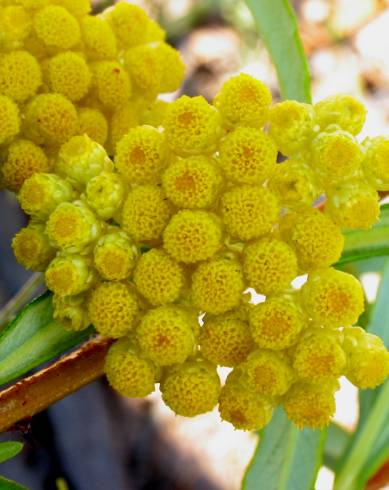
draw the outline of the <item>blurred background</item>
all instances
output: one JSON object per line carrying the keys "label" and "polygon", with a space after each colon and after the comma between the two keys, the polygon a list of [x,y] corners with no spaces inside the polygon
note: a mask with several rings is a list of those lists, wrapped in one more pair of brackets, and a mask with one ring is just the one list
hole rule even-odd
{"label": "blurred background", "polygon": [[[121,399],[111,391],[103,379],[75,393],[34,418],[31,423],[20,426],[17,431],[0,436],[0,440],[18,438],[26,443],[22,455],[1,465],[0,473],[36,490],[237,490],[257,442],[257,435],[234,430],[214,413],[187,419],[176,416],[160,402],[158,393],[144,400]],[[311,69],[314,102],[339,91],[349,93],[361,98],[369,110],[363,136],[389,133],[389,0],[294,0],[293,4],[298,16],[300,31]],[[275,99],[279,98],[276,75],[268,55],[257,34],[249,11],[242,0],[140,0],[132,2],[145,8],[167,30],[168,40],[180,50],[187,67],[186,79],[181,92],[190,95],[202,94],[211,101],[224,79],[242,71],[261,79],[271,87]],[[4,305],[24,284],[30,275],[13,258],[10,247],[11,237],[26,221],[12,194],[1,191],[0,199],[0,306]],[[335,420],[348,430],[354,430],[358,415],[357,395],[350,383],[344,382],[338,396],[338,408]],[[361,277],[369,301],[373,302],[379,283],[382,260],[376,259],[371,263],[359,264],[366,272]],[[316,490],[332,489],[333,474],[323,466],[316,483]],[[95,13],[114,3],[110,1],[93,1]],[[179,94],[171,94],[166,99],[173,100]]]}

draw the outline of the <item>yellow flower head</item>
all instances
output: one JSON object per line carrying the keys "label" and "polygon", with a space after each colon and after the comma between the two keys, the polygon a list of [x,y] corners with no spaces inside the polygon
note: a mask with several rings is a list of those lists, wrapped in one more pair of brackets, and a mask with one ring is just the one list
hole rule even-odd
{"label": "yellow flower head", "polygon": [[122,337],[128,334],[134,327],[135,322],[138,316],[139,309],[137,296],[127,283],[112,281],[101,283],[91,291],[87,305],[89,315],[91,322],[99,333],[105,336],[116,338]]}
{"label": "yellow flower head", "polygon": [[129,130],[127,134],[116,144],[115,165],[119,172],[127,182],[137,184],[156,183],[160,182],[162,172],[166,165],[166,145],[164,137],[162,133],[150,126],[139,126]]}
{"label": "yellow flower head", "polygon": [[182,309],[176,306],[161,306],[157,308],[148,310],[142,319],[137,329],[136,333],[139,344],[144,353],[154,362],[160,366],[167,366],[184,362],[194,352],[195,342],[193,320],[192,316]]}
{"label": "yellow flower head", "polygon": [[8,149],[8,153],[6,159],[1,167],[2,181],[5,187],[14,192],[18,192],[26,179],[39,172],[49,172],[51,169],[51,163],[48,159],[43,149],[28,140],[22,139],[17,139],[12,142]]}
{"label": "yellow flower head", "polygon": [[248,240],[258,238],[270,232],[277,220],[279,215],[279,207],[276,197],[268,189],[257,186],[238,186],[224,193],[221,200],[221,204],[222,218],[227,230],[232,236],[242,240]]}
{"label": "yellow flower head", "polygon": [[128,277],[134,267],[136,258],[136,250],[129,240],[126,234],[121,231],[106,234],[99,239],[94,249],[94,264],[97,270],[103,279],[110,280],[122,280]]}
{"label": "yellow flower head", "polygon": [[108,136],[108,124],[107,120],[102,112],[97,109],[85,107],[78,110],[79,128],[80,134],[85,134],[91,139],[101,145],[103,145],[106,143]]}
{"label": "yellow flower head", "polygon": [[243,270],[249,286],[255,289],[258,294],[269,295],[280,293],[289,286],[291,282],[297,275],[297,259],[293,250],[283,241],[271,238],[264,238],[249,245],[244,249],[243,262]]}
{"label": "yellow flower head", "polygon": [[17,49],[23,46],[23,41],[30,35],[32,28],[31,16],[22,5],[1,6],[0,17],[1,39],[0,44],[3,49]]}
{"label": "yellow flower head", "polygon": [[204,358],[216,365],[231,367],[235,366],[244,361],[249,353],[254,347],[248,323],[239,317],[239,315],[235,312],[216,316],[208,315],[205,316],[204,324],[200,331],[200,336],[199,343],[201,354]]}
{"label": "yellow flower head", "polygon": [[389,190],[389,138],[384,136],[378,136],[374,138],[367,138],[363,144],[365,151],[364,159],[362,165],[365,177],[374,188],[381,191],[385,191]]}
{"label": "yellow flower head", "polygon": [[312,106],[292,100],[288,100],[273,105],[270,110],[270,126],[269,133],[276,143],[279,150],[285,155],[290,156],[300,151],[308,144],[313,132],[313,127],[314,111]]}
{"label": "yellow flower head", "polygon": [[382,341],[378,336],[365,332],[361,327],[349,327],[344,329],[344,338],[343,347],[347,355],[346,376],[354,385],[361,389],[374,388],[384,382],[389,375],[389,353]]}
{"label": "yellow flower head", "polygon": [[141,255],[136,264],[133,277],[134,282],[138,292],[150,302],[154,306],[162,305],[176,301],[180,294],[184,284],[184,272],[181,266],[172,258],[159,249],[153,249]]}
{"label": "yellow flower head", "polygon": [[78,101],[84,97],[88,92],[91,80],[91,74],[88,65],[82,56],[73,52],[64,52],[56,55],[48,61],[48,76],[50,88],[52,92],[60,93],[72,101]]}
{"label": "yellow flower head", "polygon": [[243,73],[229,79],[224,83],[220,91],[215,98],[214,103],[221,113],[224,123],[228,126],[246,126],[260,128],[265,124],[268,118],[269,109],[272,99],[271,93],[267,86],[262,82],[246,74]]}
{"label": "yellow flower head", "polygon": [[215,215],[204,211],[181,210],[172,217],[163,234],[163,241],[165,250],[178,261],[188,263],[193,263],[211,258],[221,247],[221,240],[222,234],[220,225]]}
{"label": "yellow flower head", "polygon": [[222,180],[219,171],[214,162],[206,156],[200,155],[173,161],[164,173],[162,181],[164,190],[167,196],[177,207],[184,208],[205,208],[210,206],[214,203],[221,185]]}
{"label": "yellow flower head", "polygon": [[343,248],[344,242],[344,238],[339,227],[333,223],[328,216],[316,209],[308,209],[297,214],[287,214],[281,222],[281,234],[284,240],[295,250],[300,268],[305,271],[309,271],[328,266],[334,263],[340,258]]}
{"label": "yellow flower head", "polygon": [[150,185],[140,185],[132,189],[129,193],[122,210],[122,227],[135,242],[151,242],[158,241],[161,237],[164,229],[168,223],[171,213],[171,207],[164,196],[164,194],[158,186]]}
{"label": "yellow flower head", "polygon": [[[157,56],[162,68],[162,74],[158,91],[162,93],[175,91],[179,89],[185,75],[185,65],[181,57],[180,52],[165,42],[161,42],[156,45]],[[153,24],[150,18],[149,29]]]}
{"label": "yellow flower head", "polygon": [[161,387],[162,397],[167,406],[171,408],[176,414],[188,417],[192,417],[212,410],[217,405],[220,392],[220,381],[215,368],[204,361],[187,361],[186,363],[173,367],[168,370],[161,383]]}
{"label": "yellow flower head", "polygon": [[74,195],[74,191],[69,183],[57,175],[49,173],[35,173],[24,182],[19,193],[18,198],[20,205],[25,212],[30,215],[40,219],[46,219],[60,203],[73,199]]}
{"label": "yellow flower head", "polygon": [[79,128],[77,112],[75,106],[61,94],[49,93],[38,95],[32,99],[26,109],[25,118],[25,132],[36,144],[52,144],[57,145],[65,142],[78,132]]}
{"label": "yellow flower head", "polygon": [[364,296],[362,287],[359,281],[352,275],[331,268],[317,271],[309,276],[307,283],[302,288],[302,296],[305,309],[316,324],[326,327],[334,328],[351,325],[357,321],[364,308]]}
{"label": "yellow flower head", "polygon": [[93,85],[95,88],[98,99],[107,109],[116,109],[120,107],[128,101],[131,95],[132,91],[131,81],[128,74],[120,64],[116,61],[106,61],[108,60],[95,62],[92,66],[93,80]]}
{"label": "yellow flower head", "polygon": [[116,36],[123,47],[127,48],[145,43],[147,39],[149,20],[144,10],[138,6],[124,2],[118,2],[114,7],[106,11],[105,16],[108,20]]}
{"label": "yellow flower head", "polygon": [[55,210],[51,213],[47,222],[46,231],[50,239],[55,246],[70,253],[81,252],[89,245],[98,238],[101,231],[101,225],[91,210],[81,201],[75,201],[73,202],[63,202],[57,206]]}
{"label": "yellow flower head", "polygon": [[335,223],[344,229],[370,229],[378,219],[380,213],[379,196],[376,190],[362,181],[356,181],[345,184],[329,193],[325,208],[325,210]]}
{"label": "yellow flower head", "polygon": [[63,256],[59,255],[51,261],[45,273],[45,281],[48,288],[57,295],[61,297],[80,294],[90,288],[95,282],[96,277],[94,272],[91,268],[89,259],[79,255],[74,254]]}
{"label": "yellow flower head", "polygon": [[294,385],[287,393],[283,401],[283,405],[288,417],[298,428],[302,429],[307,427],[313,429],[322,428],[326,426],[330,423],[331,419],[335,412],[335,402],[334,393],[338,388],[338,382],[331,380],[325,383],[321,382],[317,384],[301,382]]}
{"label": "yellow flower head", "polygon": [[225,385],[222,389],[219,399],[219,411],[222,419],[231,423],[236,429],[247,430],[259,430],[265,426],[270,422],[273,412],[273,408],[271,402],[266,398],[248,389],[240,383],[239,377],[233,371],[228,377]]}
{"label": "yellow flower head", "polygon": [[81,17],[87,15],[91,10],[91,0],[52,0],[52,3],[63,6],[73,15],[77,17]]}
{"label": "yellow flower head", "polygon": [[55,254],[55,250],[51,246],[48,238],[45,232],[45,227],[43,224],[36,222],[30,222],[28,226],[21,229],[14,237],[12,241],[12,247],[17,261],[26,268],[36,271],[44,271],[48,264],[53,258]]}
{"label": "yellow flower head", "polygon": [[338,378],[343,374],[346,362],[346,356],[340,344],[340,335],[338,331],[324,331],[321,329],[316,329],[305,335],[298,343],[295,350],[293,358],[293,366],[298,377],[308,380],[315,380],[319,378],[327,377]]}
{"label": "yellow flower head", "polygon": [[0,95],[0,145],[8,142],[18,134],[20,129],[20,125],[19,110],[17,105],[8,97]]}
{"label": "yellow flower head", "polygon": [[123,202],[125,193],[125,186],[121,177],[117,173],[111,172],[103,171],[91,179],[86,186],[86,202],[100,218],[107,220],[115,216],[119,211]]}
{"label": "yellow flower head", "polygon": [[221,142],[219,151],[220,153],[220,164],[228,179],[235,182],[243,184],[260,184],[270,177],[276,166],[277,153],[277,149],[272,139],[260,129],[239,127],[227,135]]}
{"label": "yellow flower head", "polygon": [[300,333],[306,325],[307,321],[302,311],[295,298],[286,296],[271,297],[264,302],[251,307],[249,314],[249,321],[252,335],[254,340],[259,347],[277,350],[288,348],[297,342]]}
{"label": "yellow flower head", "polygon": [[63,325],[66,330],[75,331],[80,331],[86,329],[90,324],[90,322],[85,304],[85,294],[81,294],[73,296],[61,296],[54,294],[53,297],[53,305],[54,309],[53,314],[53,318]]}
{"label": "yellow flower head", "polygon": [[157,369],[150,360],[140,353],[138,348],[126,337],[115,342],[110,348],[105,360],[104,371],[111,386],[122,395],[135,398],[145,397],[154,391],[157,374]]}
{"label": "yellow flower head", "polygon": [[358,100],[351,96],[343,94],[331,96],[324,99],[314,106],[316,118],[315,119],[315,123],[319,125],[321,130],[324,130],[327,126],[335,124],[344,130],[349,132],[354,135],[358,134],[361,130],[364,124],[366,115],[366,110],[363,104]]}
{"label": "yellow flower head", "polygon": [[109,124],[110,133],[109,138],[109,147],[110,153],[114,154],[116,151],[117,143],[128,133],[131,128],[135,128],[139,123],[139,112],[137,106],[131,102],[123,105],[115,110],[112,115]]}
{"label": "yellow flower head", "polygon": [[37,60],[28,51],[13,51],[3,55],[0,62],[0,94],[7,96],[18,102],[23,102],[30,97],[35,94],[42,82],[42,78],[40,66]]}
{"label": "yellow flower head", "polygon": [[76,45],[80,40],[80,28],[77,21],[64,7],[55,5],[49,5],[38,11],[34,18],[34,29],[37,36],[47,47],[65,50],[69,49]]}
{"label": "yellow flower head", "polygon": [[219,314],[224,313],[239,305],[242,298],[244,287],[243,277],[240,264],[237,261],[224,258],[214,258],[199,265],[192,275],[192,279],[191,294],[194,305],[202,311],[213,314]]}
{"label": "yellow flower head", "polygon": [[161,127],[166,116],[166,113],[170,103],[166,101],[160,99],[156,99],[156,100],[148,104],[142,112],[140,119],[142,124],[149,125],[153,126],[157,128]]}
{"label": "yellow flower head", "polygon": [[133,47],[124,53],[123,57],[124,65],[130,76],[136,91],[143,96],[152,99],[161,91],[160,89],[163,70],[163,66],[155,43],[150,44],[143,44]]}
{"label": "yellow flower head", "polygon": [[83,17],[81,20],[81,31],[87,57],[92,60],[109,59],[114,59],[117,53],[116,44],[116,39],[111,27],[107,20],[101,17],[88,15]]}
{"label": "yellow flower head", "polygon": [[185,156],[204,153],[209,153],[214,150],[221,132],[218,112],[201,96],[194,97],[182,96],[169,105],[164,122],[166,140],[172,151],[179,155]]}

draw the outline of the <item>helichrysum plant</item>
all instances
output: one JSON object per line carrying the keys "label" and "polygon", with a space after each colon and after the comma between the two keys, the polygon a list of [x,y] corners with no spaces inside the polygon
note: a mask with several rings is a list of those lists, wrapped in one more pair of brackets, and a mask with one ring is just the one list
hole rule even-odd
{"label": "helichrysum plant", "polygon": [[[365,107],[347,94],[330,97],[313,106],[290,100],[273,104],[270,90],[260,81],[244,74],[229,79],[210,104],[202,97],[183,96],[168,104],[157,99],[158,94],[178,89],[185,71],[178,52],[164,42],[164,31],[138,7],[121,2],[94,18],[88,0],[1,1],[0,121],[1,175],[3,186],[17,193],[21,207],[30,217],[30,223],[15,235],[12,244],[17,260],[28,269],[44,272],[47,286],[53,293],[54,317],[70,329],[82,330],[92,323],[100,334],[116,339],[104,362],[108,381],[119,393],[131,397],[145,397],[159,385],[164,402],[177,414],[192,417],[219,406],[221,418],[244,430],[260,429],[270,422],[274,408],[280,404],[298,428],[327,426],[335,410],[334,396],[342,374],[360,389],[377,387],[389,374],[389,354],[380,339],[355,325],[364,309],[363,289],[355,277],[331,267],[340,259],[344,243],[343,229],[368,229],[379,219],[379,191],[389,191],[389,138],[356,139],[365,121]],[[233,368],[221,387],[217,366]],[[306,274],[306,283],[299,289],[293,280]],[[279,152],[287,159],[277,164]],[[324,209],[314,207],[325,200]]]}

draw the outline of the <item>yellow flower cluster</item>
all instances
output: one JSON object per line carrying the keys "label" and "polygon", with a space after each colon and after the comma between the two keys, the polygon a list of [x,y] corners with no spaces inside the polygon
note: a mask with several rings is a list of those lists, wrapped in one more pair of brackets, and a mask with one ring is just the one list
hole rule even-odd
{"label": "yellow flower cluster", "polygon": [[[362,287],[355,277],[330,267],[340,258],[344,241],[342,227],[370,227],[378,217],[377,189],[389,189],[386,155],[389,145],[383,137],[360,144],[354,138],[363,125],[365,112],[360,103],[345,95],[327,99],[315,106],[289,101],[271,105],[271,93],[263,83],[243,73],[226,82],[211,105],[202,97],[181,97],[171,104],[157,103],[148,113],[148,125],[138,125],[133,108],[141,106],[144,98],[154,99],[158,92],[176,87],[182,75],[178,55],[161,41],[163,32],[135,6],[120,3],[99,17],[90,17],[85,3],[58,0],[40,5],[25,2],[19,7],[31,13],[31,28],[21,25],[8,32],[4,42],[34,46],[34,57],[43,51],[47,56],[39,59],[44,81],[38,87],[56,92],[36,93],[28,103],[24,119],[32,139],[10,144],[9,178],[19,185],[18,200],[32,221],[12,241],[17,260],[30,269],[45,271],[46,284],[54,294],[54,316],[67,327],[78,331],[92,323],[100,334],[117,339],[108,354],[104,368],[111,386],[127,397],[145,397],[159,385],[164,402],[178,415],[194,416],[219,406],[221,418],[244,430],[261,429],[271,420],[273,409],[280,403],[297,427],[321,427],[329,423],[335,409],[334,397],[341,374],[360,388],[371,388],[383,382],[389,373],[389,354],[379,339],[354,325],[365,307]],[[24,145],[24,158],[32,174],[21,180],[12,145]],[[15,83],[8,83],[2,114],[18,113],[18,100],[9,98]],[[3,141],[19,127],[18,119],[4,118]],[[76,123],[91,124],[91,132],[68,131],[74,114]],[[218,376],[218,366],[232,368],[223,387]],[[324,213],[314,207],[316,199],[327,198]],[[44,145],[33,159],[27,145]],[[305,274],[309,277],[300,289],[294,279]],[[20,86],[15,98],[29,93],[29,86]],[[290,158],[277,164],[278,150]],[[131,91],[140,103],[132,107],[129,99]],[[107,153],[118,140],[113,160]],[[84,100],[81,113],[72,103]],[[112,116],[105,125],[100,123],[107,112]],[[109,132],[106,149],[102,136]],[[46,166],[38,172],[40,159]]]}
{"label": "yellow flower cluster", "polygon": [[76,135],[86,135],[106,148],[113,155],[116,144],[129,129],[145,121],[152,122],[156,97],[161,93],[178,90],[184,76],[184,65],[178,52],[164,41],[166,33],[139,7],[125,2],[119,3],[97,16],[91,15],[90,0],[2,0],[0,18],[0,185],[17,193],[26,179],[35,173],[53,171],[60,146]]}

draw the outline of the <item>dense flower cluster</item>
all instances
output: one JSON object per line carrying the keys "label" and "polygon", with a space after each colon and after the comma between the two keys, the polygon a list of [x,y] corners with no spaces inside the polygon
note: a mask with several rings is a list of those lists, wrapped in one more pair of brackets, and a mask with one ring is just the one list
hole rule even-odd
{"label": "dense flower cluster", "polygon": [[[146,44],[162,32],[137,9],[121,3],[98,19],[85,14],[82,2],[58,0],[36,10],[32,32],[25,27],[35,46],[56,51],[44,64],[44,73],[56,72],[48,86],[71,82],[72,77],[61,75],[63,57],[70,62],[74,54],[64,51],[82,41],[87,60],[100,60],[90,68],[93,90],[85,96],[88,77],[79,66],[72,91],[34,95],[25,114],[26,128],[37,140],[20,143],[38,145],[33,161],[47,160],[48,135],[37,123],[36,114],[60,98],[70,104],[81,96],[92,103],[83,109],[86,122],[97,99],[107,110],[118,109],[121,115],[109,125],[117,140],[113,160],[93,133],[68,134],[53,157],[54,173],[49,167],[26,177],[18,193],[19,202],[32,221],[14,237],[13,248],[18,261],[30,269],[44,271],[48,288],[54,293],[54,316],[68,328],[80,330],[92,323],[100,334],[117,339],[108,354],[104,368],[111,386],[127,397],[144,397],[159,384],[164,402],[179,415],[193,416],[213,409],[218,403],[221,417],[240,429],[258,429],[269,423],[274,408],[281,403],[290,419],[299,427],[321,427],[328,424],[334,412],[338,378],[345,374],[359,388],[372,388],[383,382],[389,373],[389,354],[379,338],[354,325],[365,307],[362,288],[356,277],[330,267],[341,257],[344,239],[342,228],[369,228],[379,216],[378,190],[389,190],[388,139],[378,137],[359,144],[355,137],[364,124],[365,108],[350,96],[333,96],[313,106],[291,101],[271,104],[271,93],[263,83],[243,73],[226,82],[211,105],[202,97],[181,97],[157,111],[159,124],[149,115],[148,125],[137,125],[123,98],[134,83],[136,98],[175,88],[181,64],[172,50],[164,43]],[[63,16],[63,34],[50,30],[53,16]],[[223,387],[218,376],[217,366],[232,368]],[[4,94],[5,113],[17,109],[17,101]],[[170,60],[169,71],[165,72],[153,50]],[[118,45],[123,53],[124,67],[114,60]],[[307,281],[299,289],[294,279],[307,274]],[[324,211],[314,207],[320,198],[325,198]],[[277,164],[278,151],[289,159]]]}

